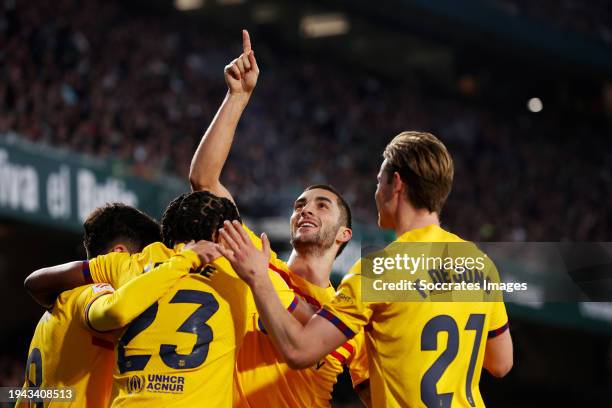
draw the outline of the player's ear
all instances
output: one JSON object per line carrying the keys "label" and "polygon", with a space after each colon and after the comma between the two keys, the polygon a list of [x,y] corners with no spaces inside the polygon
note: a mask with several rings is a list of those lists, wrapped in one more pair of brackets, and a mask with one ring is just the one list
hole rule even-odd
{"label": "player's ear", "polygon": [[394,172],[392,176],[392,183],[393,193],[398,192],[398,193],[402,191],[402,189],[406,187],[402,180],[401,181],[401,177],[398,172]]}
{"label": "player's ear", "polygon": [[122,244],[118,244],[114,246],[113,247],[111,251],[112,252],[129,252],[128,247]]}
{"label": "player's ear", "polygon": [[352,237],[352,231],[350,228],[346,227],[340,227],[337,234],[336,239],[336,240],[341,242],[342,243],[349,242]]}

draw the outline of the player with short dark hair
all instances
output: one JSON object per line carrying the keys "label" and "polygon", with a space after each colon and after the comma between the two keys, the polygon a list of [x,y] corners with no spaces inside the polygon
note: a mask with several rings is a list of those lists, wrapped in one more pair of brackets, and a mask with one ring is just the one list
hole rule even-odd
{"label": "player with short dark hair", "polygon": [[[202,270],[177,281],[175,285],[139,316],[128,324],[118,340],[117,352],[118,356],[113,375],[117,392],[112,406],[146,406],[155,405],[172,406],[198,406],[204,402],[211,406],[228,406],[232,399],[232,376],[235,363],[236,349],[244,336],[249,315],[247,305],[248,288],[237,276],[225,258],[210,260],[204,269],[202,263],[192,264],[192,269]],[[180,253],[186,242],[193,240],[217,240],[217,229],[226,221],[240,222],[239,214],[231,201],[208,192],[199,191],[184,194],[171,202],[164,214],[162,221],[164,240],[172,249],[159,242],[147,246],[141,253],[131,256],[115,253],[97,257],[88,263],[93,282],[107,282],[120,287],[133,278]],[[271,280],[285,307],[291,310],[297,305],[295,295],[280,277],[271,272]],[[133,298],[132,303],[139,303],[141,299]]]}
{"label": "player with short dark hair", "polygon": [[160,226],[158,222],[140,210],[122,203],[109,203],[92,211],[83,224],[84,230],[83,243],[88,259],[109,252],[118,243],[126,245],[127,252],[134,253],[139,252],[149,244],[160,240]]}
{"label": "player with short dark hair", "polygon": [[[112,369],[115,358],[114,350],[115,334],[105,332],[119,328],[140,314],[166,292],[199,261],[202,244],[193,244],[144,275],[134,279],[115,291],[111,285],[104,283],[80,286],[73,289],[64,291],[51,302],[49,301],[54,291],[44,291],[35,297],[50,307],[36,327],[28,354],[24,388],[39,387],[72,387],[75,406],[106,407],[110,404],[112,381]],[[146,214],[123,204],[116,203],[97,208],[85,221],[84,245],[90,256],[107,252],[126,254],[131,251],[139,252],[150,243],[160,239],[160,225]],[[88,261],[79,261],[36,271],[26,279],[26,288],[35,295],[39,289],[50,283],[59,282],[57,275],[63,273],[76,273],[84,284],[86,279],[83,274],[88,272]],[[18,402],[17,407],[26,406],[28,402],[22,399]],[[132,302],[135,297],[140,302]]]}
{"label": "player with short dark hair", "polygon": [[[268,246],[261,251],[242,238],[245,234],[239,224],[226,223],[220,233],[229,249],[220,248],[240,275],[250,286],[266,329],[283,356],[294,369],[307,367],[364,329],[369,353],[372,406],[377,407],[424,406],[441,408],[455,406],[484,406],[478,385],[482,366],[496,377],[503,377],[512,367],[512,343],[508,328],[508,319],[503,302],[435,301],[429,298],[421,301],[396,302],[384,301],[364,301],[362,295],[362,260],[355,264],[340,285],[337,294],[304,327],[282,310],[264,274],[270,254]],[[452,160],[444,145],[430,133],[406,132],[395,137],[387,146],[378,176],[378,185],[375,196],[380,228],[393,229],[398,237],[395,243],[428,243],[467,243],[462,238],[440,228],[439,214],[450,191],[453,175]],[[445,342],[438,341],[439,333],[444,333]],[[487,298],[482,287],[481,296]]]}
{"label": "player with short dark hair", "polygon": [[[325,184],[318,184],[307,187],[303,192],[307,192],[319,189],[333,193],[336,199],[336,203],[340,211],[340,215],[336,224],[332,229],[332,231],[337,231],[341,227],[352,228],[352,216],[350,207],[339,191],[331,185]],[[336,258],[340,255],[348,244],[349,240],[341,243],[336,253]],[[301,242],[295,239],[292,230],[291,239],[291,244],[296,249],[296,245],[300,246]],[[297,198],[296,203],[301,202],[301,198]]]}
{"label": "player with short dark hair", "polygon": [[326,184],[315,184],[317,185],[312,185],[305,188],[304,191],[308,191],[316,189],[323,189],[331,192],[335,194],[337,198],[337,203],[341,211],[340,224],[345,227],[352,228],[352,215],[349,204],[346,201],[340,192],[334,187],[330,185]]}
{"label": "player with short dark hair", "polygon": [[[290,368],[279,356],[259,319],[254,302],[251,296],[250,305],[254,318],[245,341],[239,351],[237,360],[234,402],[235,407],[285,406],[298,407],[329,407],[333,388],[339,374],[348,366],[354,385],[364,400],[368,400],[368,388],[367,358],[362,334],[348,341],[307,369],[297,371]],[[346,246],[352,235],[350,208],[339,192],[331,186],[321,184],[308,187],[295,201],[290,223],[290,233],[293,250],[286,264],[272,252],[269,267],[280,275],[300,298],[306,300],[315,310],[334,296],[335,290],[329,281],[334,261]],[[194,190],[207,190],[234,201],[231,195],[219,178],[228,155],[239,119],[255,87],[259,72],[248,33],[243,29],[243,54],[225,67],[225,79],[229,89],[226,97],[202,139],[192,160],[190,172],[190,182]],[[243,226],[249,235],[253,236],[247,227]]]}

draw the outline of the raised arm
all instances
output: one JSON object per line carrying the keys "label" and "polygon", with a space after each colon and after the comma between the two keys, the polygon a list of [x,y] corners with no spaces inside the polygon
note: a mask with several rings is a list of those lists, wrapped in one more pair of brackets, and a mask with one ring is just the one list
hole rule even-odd
{"label": "raised arm", "polygon": [[208,190],[217,195],[233,200],[230,193],[220,182],[220,175],[230,150],[238,123],[256,85],[259,73],[259,69],[251,45],[249,33],[243,29],[243,53],[226,66],[224,72],[225,78],[228,88],[227,94],[200,143],[193,157],[190,168],[189,179],[193,191]]}

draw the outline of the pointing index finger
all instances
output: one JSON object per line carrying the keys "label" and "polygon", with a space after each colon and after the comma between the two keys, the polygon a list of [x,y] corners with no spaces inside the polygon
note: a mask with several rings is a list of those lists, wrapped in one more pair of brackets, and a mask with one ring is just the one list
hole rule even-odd
{"label": "pointing index finger", "polygon": [[251,43],[249,34],[247,30],[243,29],[242,31],[243,43],[243,50],[244,54],[248,56],[251,50]]}

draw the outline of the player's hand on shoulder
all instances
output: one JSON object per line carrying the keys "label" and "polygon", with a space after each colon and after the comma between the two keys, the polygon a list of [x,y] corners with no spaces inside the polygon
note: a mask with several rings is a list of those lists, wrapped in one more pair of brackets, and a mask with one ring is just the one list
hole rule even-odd
{"label": "player's hand on shoulder", "polygon": [[192,241],[185,245],[182,250],[191,250],[195,252],[199,257],[203,265],[209,263],[222,256],[221,252],[219,250],[219,245],[213,242],[208,241],[204,240],[196,241]]}
{"label": "player's hand on shoulder", "polygon": [[258,249],[251,240],[248,234],[239,221],[230,222],[225,220],[223,228],[219,229],[220,243],[219,250],[228,260],[236,272],[247,284],[252,285],[260,278],[267,277],[268,267],[271,252],[269,241],[265,233],[261,235],[262,245],[262,250]]}
{"label": "player's hand on shoulder", "polygon": [[251,47],[250,37],[248,31],[242,30],[243,40],[243,53],[226,66],[224,71],[225,79],[229,89],[230,94],[234,95],[250,97],[256,85],[259,74],[259,69],[255,57],[254,52]]}

